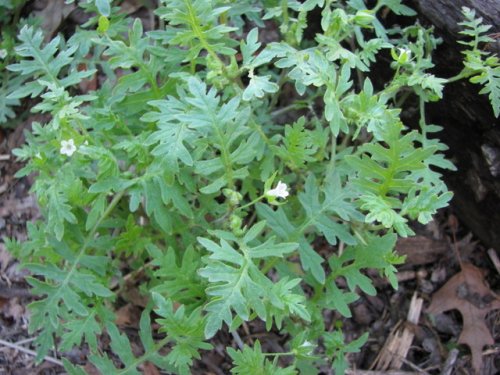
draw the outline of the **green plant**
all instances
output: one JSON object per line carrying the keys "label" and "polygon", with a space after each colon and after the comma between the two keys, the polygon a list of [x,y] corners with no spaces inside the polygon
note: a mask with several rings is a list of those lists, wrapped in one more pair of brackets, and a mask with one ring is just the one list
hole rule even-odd
{"label": "green plant", "polygon": [[469,78],[472,83],[480,84],[484,86],[479,94],[488,94],[491,103],[493,108],[495,117],[500,116],[500,62],[498,57],[479,48],[481,43],[489,43],[495,41],[485,34],[492,26],[482,24],[482,18],[475,18],[475,11],[463,6],[462,12],[465,18],[464,22],[459,24],[465,27],[461,34],[471,38],[471,41],[459,41],[470,48],[463,52],[465,56],[464,61],[464,69],[457,77]]}
{"label": "green plant", "polygon": [[[260,344],[228,350],[236,374],[275,373],[291,374],[327,361],[339,372],[347,366],[344,354],[357,351],[367,337],[347,344],[340,330],[329,331],[321,313],[328,308],[350,318],[349,306],[362,292],[373,295],[377,292],[365,270],[376,269],[397,288],[396,267],[404,260],[393,251],[397,236],[411,236],[410,219],[425,223],[452,198],[434,167],[454,168],[440,153],[447,147],[428,135],[440,129],[425,122],[425,102],[439,100],[446,80],[430,74],[432,49],[438,44],[430,31],[418,26],[388,30],[378,21],[377,14],[383,7],[406,16],[414,12],[399,1],[379,0],[372,10],[360,0],[339,3],[331,0],[285,1],[244,1],[164,0],[156,12],[163,27],[144,33],[140,20],[129,20],[110,11],[110,17],[95,16],[68,41],[58,36],[44,46],[41,32],[27,25],[20,31],[19,62],[8,67],[27,83],[10,94],[12,98],[32,97],[41,98],[33,110],[51,114],[50,122],[34,125],[26,145],[15,154],[27,163],[17,176],[38,173],[33,186],[44,220],[28,224],[29,241],[8,245],[33,275],[28,280],[39,299],[31,304],[30,331],[37,334],[38,360],[57,344],[62,351],[87,343],[91,360],[103,373],[135,374],[139,365],[148,360],[165,370],[186,373],[220,329],[235,333],[246,322],[258,319],[289,337],[289,353],[263,353]],[[128,339],[114,324],[117,297],[122,292],[124,275],[134,276],[140,270],[146,275],[139,289],[152,297],[151,307],[144,311],[139,328],[144,355],[133,355]],[[394,78],[378,91],[367,75],[380,54],[392,59]],[[410,130],[401,122],[399,105],[412,93],[420,102],[420,130]],[[308,13],[321,7],[321,28],[312,41],[303,38]],[[108,78],[96,92],[79,92],[78,83],[100,71]],[[281,39],[265,45],[258,40],[264,20],[278,26]],[[120,364],[101,352],[96,336],[107,331]],[[160,318],[155,319],[165,337],[157,341],[152,338],[150,315],[152,308]],[[319,254],[314,247],[320,237],[331,245],[326,253]],[[66,369],[74,375],[85,372],[65,360]],[[292,357],[288,368],[279,368],[282,355]],[[165,347],[170,348],[167,355],[158,354]],[[326,350],[314,351],[321,342]]]}
{"label": "green plant", "polygon": [[24,80],[18,75],[14,75],[5,68],[10,64],[15,61],[15,55],[14,51],[16,35],[18,31],[18,27],[21,9],[26,0],[0,0],[0,25],[1,29],[0,34],[0,126],[7,126],[3,124],[15,126],[15,122],[11,120],[15,118],[14,107],[20,104],[18,98],[7,97],[21,86]]}

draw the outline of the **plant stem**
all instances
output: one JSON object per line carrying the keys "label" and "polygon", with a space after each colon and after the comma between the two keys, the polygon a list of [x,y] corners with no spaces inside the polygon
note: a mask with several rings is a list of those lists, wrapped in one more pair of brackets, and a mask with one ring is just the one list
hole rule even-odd
{"label": "plant stem", "polygon": [[[292,110],[297,110],[302,108],[295,103],[279,109],[270,113],[271,117],[277,117]],[[305,108],[306,106],[302,107]]]}
{"label": "plant stem", "polygon": [[264,198],[265,198],[265,195],[263,195],[242,206],[236,208],[234,211],[235,212],[239,210],[242,210],[253,205],[258,202]]}
{"label": "plant stem", "polygon": [[128,374],[133,372],[130,370],[135,370],[137,366],[146,361],[153,355],[157,354],[157,351],[167,344],[171,339],[168,336],[161,340],[154,346],[154,350],[147,352],[143,355],[142,356],[137,358],[135,361],[124,368],[115,373],[118,375],[122,375]]}
{"label": "plant stem", "polygon": [[458,74],[454,76],[447,79],[446,78],[446,83],[450,83],[458,81],[462,79],[464,79],[468,78],[474,74],[475,73],[471,71],[467,72],[466,73],[465,69]]}
{"label": "plant stem", "polygon": [[99,227],[102,222],[113,210],[119,202],[125,193],[125,190],[115,195],[115,196],[107,208],[95,224],[94,226],[85,239],[85,240],[80,251],[76,257],[71,267],[68,271],[66,276],[59,287],[59,290],[54,297],[58,297],[58,294],[62,292],[71,279],[76,270],[79,263],[90,243],[94,237]]}
{"label": "plant stem", "polygon": [[263,353],[264,356],[293,356],[297,354],[291,351],[290,352],[278,353],[277,352],[271,353]]}

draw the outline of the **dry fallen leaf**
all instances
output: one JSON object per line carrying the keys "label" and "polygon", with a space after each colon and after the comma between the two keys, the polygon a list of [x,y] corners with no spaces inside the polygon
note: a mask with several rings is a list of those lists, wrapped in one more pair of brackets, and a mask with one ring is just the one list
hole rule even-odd
{"label": "dry fallen leaf", "polygon": [[433,295],[431,303],[427,310],[428,313],[437,314],[450,310],[455,309],[459,310],[463,318],[463,329],[458,341],[459,343],[468,345],[470,347],[472,356],[472,365],[476,373],[479,373],[482,365],[482,350],[485,345],[494,345],[494,340],[485,323],[485,318],[488,313],[496,309],[500,309],[500,298],[492,292],[485,283],[482,270],[470,264],[466,263],[462,265],[462,271],[455,275],[440,289]]}
{"label": "dry fallen leaf", "polygon": [[149,362],[145,362],[143,366],[143,372],[142,370],[143,375],[160,375],[160,373],[158,369],[153,363]]}
{"label": "dry fallen leaf", "polygon": [[137,306],[128,303],[123,306],[116,311],[116,318],[115,323],[119,326],[137,327],[140,319],[140,312]]}
{"label": "dry fallen leaf", "polygon": [[88,362],[87,362],[84,367],[84,370],[86,374],[91,375],[102,375],[101,373],[92,363]]}
{"label": "dry fallen leaf", "polygon": [[47,2],[42,10],[32,12],[34,14],[42,19],[42,28],[45,32],[45,37],[48,42],[56,32],[60,26],[63,21],[67,18],[70,13],[76,9],[76,4],[66,4],[64,0],[52,0]]}

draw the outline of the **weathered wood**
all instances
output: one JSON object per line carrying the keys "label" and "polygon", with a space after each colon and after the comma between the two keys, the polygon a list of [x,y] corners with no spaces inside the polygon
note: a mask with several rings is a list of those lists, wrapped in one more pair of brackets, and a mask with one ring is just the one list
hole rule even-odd
{"label": "weathered wood", "polygon": [[454,37],[458,37],[461,26],[458,24],[463,21],[463,17],[461,13],[461,7],[467,7],[475,10],[477,17],[483,17],[483,24],[488,24],[493,26],[492,30],[500,26],[500,2],[497,0],[416,0],[418,12],[424,16],[438,29],[443,32],[450,34]]}
{"label": "weathered wood", "polygon": [[[449,187],[455,194],[452,205],[460,219],[487,245],[500,250],[500,123],[495,117],[486,95],[478,95],[481,87],[464,81],[460,81],[446,86],[443,100],[437,103],[428,105],[427,122],[443,126],[445,130],[437,135],[450,147],[448,155],[458,168],[458,172],[446,173],[445,179]],[[457,24],[462,21],[461,7],[465,6],[476,10],[476,16],[483,17],[485,23],[493,26],[490,31],[493,35],[500,31],[500,2],[496,0],[413,0],[413,6],[419,13],[420,22],[435,25],[435,34],[443,38],[444,43],[438,47],[433,56],[436,66],[434,73],[445,78],[455,76],[462,68],[462,46],[456,42],[463,37],[458,34],[461,27]],[[495,53],[500,52],[500,39],[484,47]]]}

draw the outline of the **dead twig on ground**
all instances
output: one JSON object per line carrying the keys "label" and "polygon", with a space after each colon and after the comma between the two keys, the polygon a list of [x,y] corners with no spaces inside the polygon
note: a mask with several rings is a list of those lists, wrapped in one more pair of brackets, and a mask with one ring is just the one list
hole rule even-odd
{"label": "dead twig on ground", "polygon": [[500,260],[497,253],[494,249],[490,248],[487,252],[495,268],[500,275]]}
{"label": "dead twig on ground", "polygon": [[[35,357],[38,354],[34,351],[26,348],[16,343],[11,343],[7,341],[0,339],[0,345],[2,345],[10,348],[24,353]],[[63,362],[55,358],[48,356],[44,356],[44,360],[60,366],[63,366]]]}
{"label": "dead twig on ground", "polygon": [[449,353],[447,358],[443,366],[443,368],[441,374],[444,375],[449,375],[451,374],[453,369],[454,369],[454,365],[458,357],[459,352],[458,349],[452,349]]}
{"label": "dead twig on ground", "polygon": [[418,298],[416,293],[414,293],[410,305],[406,322],[400,322],[394,327],[382,349],[371,366],[371,369],[380,370],[383,372],[392,369],[398,370],[405,363],[407,364],[421,373],[426,373],[422,370],[405,360],[415,335],[414,328],[418,323],[423,303],[423,298]]}

